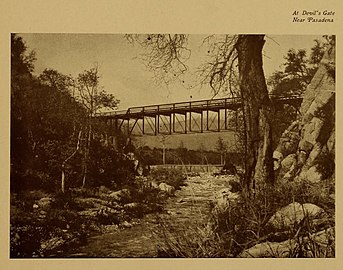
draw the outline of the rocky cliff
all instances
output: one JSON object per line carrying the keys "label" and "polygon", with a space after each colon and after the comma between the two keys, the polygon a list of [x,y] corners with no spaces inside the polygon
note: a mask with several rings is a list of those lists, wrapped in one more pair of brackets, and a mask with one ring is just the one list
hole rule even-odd
{"label": "rocky cliff", "polygon": [[316,182],[327,179],[334,176],[335,164],[335,67],[335,41],[332,37],[330,43],[316,73],[304,94],[298,120],[291,124],[290,126],[282,135],[278,146],[274,152],[275,167],[279,181],[290,181],[294,180]]}

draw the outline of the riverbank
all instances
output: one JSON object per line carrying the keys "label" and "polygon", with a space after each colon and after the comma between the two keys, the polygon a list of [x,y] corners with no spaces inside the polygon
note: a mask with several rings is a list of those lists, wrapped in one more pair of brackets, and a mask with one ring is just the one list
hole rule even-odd
{"label": "riverbank", "polygon": [[165,238],[169,232],[174,231],[181,237],[186,234],[194,228],[200,228],[204,227],[208,224],[215,195],[221,189],[228,187],[230,181],[230,176],[224,177],[214,177],[208,174],[203,174],[200,176],[189,177],[186,181],[186,185],[177,190],[173,196],[167,199],[163,210],[157,213],[149,214],[138,220],[131,226],[121,229],[114,228],[106,232],[96,234],[88,238],[84,244],[68,250],[58,256],[65,257],[93,257],[104,258],[108,257],[125,258],[145,258],[170,256],[170,254],[165,254],[166,248]]}
{"label": "riverbank", "polygon": [[11,227],[10,231],[11,249],[11,258],[52,257],[63,256],[64,251],[87,242],[88,238],[94,235],[118,231],[134,226],[142,218],[148,214],[161,212],[168,197],[173,195],[174,191],[182,186],[186,179],[180,171],[177,172],[168,172],[168,177],[162,172],[158,172],[152,177],[136,177],[133,182],[116,190],[103,186],[92,188],[72,188],[65,192],[53,194],[40,190],[28,190],[11,194]]}

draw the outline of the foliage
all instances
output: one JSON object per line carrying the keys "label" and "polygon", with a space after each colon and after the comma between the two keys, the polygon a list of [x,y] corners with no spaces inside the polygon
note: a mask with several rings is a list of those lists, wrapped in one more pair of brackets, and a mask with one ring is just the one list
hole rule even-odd
{"label": "foliage", "polygon": [[[26,57],[26,47],[22,39],[16,35],[12,35],[11,71],[11,165],[12,163],[11,183],[13,187],[21,187],[16,182],[31,178],[37,182],[41,181],[45,188],[54,189],[54,181],[58,171],[57,167],[62,161],[62,157],[70,151],[71,143],[75,134],[75,130],[79,128],[84,116],[84,112],[81,106],[75,101],[66,88],[62,88],[61,82],[58,86],[48,85],[47,80],[41,81],[32,75],[34,65],[33,63],[32,52]],[[47,74],[53,73],[56,81],[64,76],[55,71],[44,71],[41,78],[46,77]],[[38,183],[30,187],[43,187]]]}
{"label": "foliage", "polygon": [[83,105],[86,109],[90,117],[94,116],[98,111],[104,108],[112,109],[116,109],[119,102],[114,96],[114,95],[106,93],[103,88],[100,84],[100,77],[98,67],[94,67],[88,70],[85,70],[79,74],[76,80],[76,87],[78,91],[78,95],[77,98]]}
{"label": "foliage", "polygon": [[322,175],[323,179],[327,179],[333,176],[333,175],[335,171],[335,158],[334,154],[323,151],[322,151],[315,161],[315,164],[316,168],[321,175]]}
{"label": "foliage", "polygon": [[220,153],[222,154],[227,152],[227,145],[224,141],[222,137],[219,137],[216,143],[215,149]]}
{"label": "foliage", "polygon": [[[216,151],[200,149],[196,150],[187,149],[186,147],[178,147],[177,149],[173,149],[169,148],[165,150],[166,152],[166,164],[180,164],[178,165],[187,164],[220,164],[220,157]],[[136,153],[140,161],[142,161],[146,164],[153,165],[163,164],[162,159],[162,148],[155,148],[151,149],[148,145],[137,149],[136,148]],[[242,154],[235,152],[226,152],[226,156],[229,156],[232,163],[239,165],[242,163]]]}
{"label": "foliage", "polygon": [[284,71],[278,71],[274,72],[268,80],[268,84],[271,88],[271,92],[276,95],[285,95],[302,94],[311,80],[314,75],[323,56],[327,44],[323,43],[318,40],[314,40],[315,44],[311,49],[311,53],[308,58],[307,55],[306,50],[302,49],[297,50],[293,49],[289,50],[284,58],[285,60],[284,67]]}
{"label": "foliage", "polygon": [[59,91],[73,92],[71,93],[73,93],[72,97],[74,95],[73,90],[74,92],[75,83],[74,79],[69,75],[66,75],[62,74],[56,70],[47,68],[47,69],[43,70],[43,71],[38,77],[42,84],[44,84]]}
{"label": "foliage", "polygon": [[[271,94],[283,96],[298,95],[302,95],[316,72],[325,50],[327,46],[327,43],[323,43],[318,40],[314,40],[315,45],[311,49],[310,55],[308,57],[306,50],[302,49],[296,50],[291,48],[284,57],[285,61],[283,65],[283,70],[276,71],[271,75],[267,81]],[[296,119],[298,112],[294,106],[283,103],[282,107],[275,108],[275,113],[272,120],[273,132],[273,141],[277,142],[286,128]]]}
{"label": "foliage", "polygon": [[102,144],[97,140],[92,140],[90,148],[90,156],[92,157],[89,163],[89,186],[99,186],[103,185],[109,187],[121,187],[133,181],[134,177],[134,166],[131,160],[127,159],[123,154],[117,151],[113,148],[106,146]]}
{"label": "foliage", "polygon": [[[53,69],[46,69],[37,77],[33,75],[35,52],[28,53],[24,42],[20,36],[12,35],[11,67],[11,188],[16,190],[22,188],[44,188],[51,191],[58,189],[62,170],[61,165],[68,161],[63,172],[67,178],[67,185],[71,187],[80,184],[80,176],[84,168],[85,158],[90,159],[88,154],[91,135],[90,120],[96,132],[103,133],[110,131],[95,120],[89,118],[101,108],[116,108],[119,101],[112,95],[105,92],[100,85],[100,76],[96,67],[80,73],[76,80],[69,75],[65,75]],[[113,158],[111,165],[116,167],[113,178],[126,178],[121,176],[129,166],[122,167],[119,160],[121,153],[112,153]],[[101,173],[92,168],[93,180],[102,177]],[[102,150],[109,151],[97,143],[98,150],[91,149],[94,153],[98,153]],[[94,163],[101,162],[105,163],[104,158],[94,161]],[[108,182],[109,176],[105,174],[103,181]],[[75,151],[76,145],[80,145],[80,149]],[[118,174],[120,170],[124,172]]]}

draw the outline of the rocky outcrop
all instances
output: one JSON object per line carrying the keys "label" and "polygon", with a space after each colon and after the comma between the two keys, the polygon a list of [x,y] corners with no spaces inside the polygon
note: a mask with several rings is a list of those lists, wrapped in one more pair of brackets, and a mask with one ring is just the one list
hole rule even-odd
{"label": "rocky outcrop", "polygon": [[266,242],[257,244],[250,248],[243,251],[238,257],[245,258],[269,258],[302,257],[310,258],[317,257],[315,258],[327,257],[334,257],[334,250],[332,244],[334,240],[334,228],[330,228],[316,233],[310,234],[306,236],[300,238],[287,240],[282,242]]}
{"label": "rocky outcrop", "polygon": [[302,204],[296,202],[288,205],[278,210],[269,220],[266,225],[272,227],[276,230],[286,230],[302,221],[306,217],[313,219],[320,216],[325,214],[323,209],[313,204],[308,203]]}
{"label": "rocky outcrop", "polygon": [[274,153],[274,168],[278,173],[279,179],[286,180],[294,180],[314,182],[318,182],[329,177],[333,174],[334,170],[335,138],[335,41],[331,38],[331,43],[323,58],[315,75],[305,91],[302,104],[300,110],[300,118],[291,125],[282,135],[277,148]]}

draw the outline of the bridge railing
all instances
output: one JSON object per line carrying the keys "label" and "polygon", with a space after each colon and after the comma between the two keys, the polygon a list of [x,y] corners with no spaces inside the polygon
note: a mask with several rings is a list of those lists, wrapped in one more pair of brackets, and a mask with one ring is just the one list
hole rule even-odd
{"label": "bridge railing", "polygon": [[[155,114],[161,112],[168,112],[170,113],[184,111],[184,112],[198,109],[203,110],[212,109],[217,107],[218,109],[225,108],[229,105],[239,104],[241,101],[241,97],[232,97],[228,98],[223,98],[204,100],[190,101],[186,102],[170,103],[152,105],[131,107],[126,110],[107,112],[98,113],[96,116],[128,116],[136,114],[150,114],[148,113]],[[272,100],[286,101],[284,100],[293,100],[303,98],[299,95],[287,95],[283,96],[277,95],[269,95]]]}

